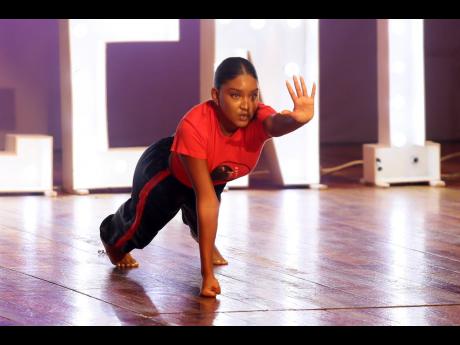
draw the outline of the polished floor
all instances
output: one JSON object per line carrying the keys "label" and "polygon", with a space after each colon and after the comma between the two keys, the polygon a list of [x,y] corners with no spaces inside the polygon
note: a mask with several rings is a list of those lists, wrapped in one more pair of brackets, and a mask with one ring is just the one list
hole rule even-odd
{"label": "polished floor", "polygon": [[[90,194],[86,196],[60,195],[54,199],[38,195],[0,196],[0,325],[460,325],[460,184],[457,180],[447,181],[447,188],[436,188],[420,185],[398,186],[384,189],[359,185],[360,166],[323,178],[329,188],[324,190],[298,189],[231,190],[223,193],[217,243],[230,265],[215,269],[223,293],[216,299],[199,298],[200,270],[198,247],[178,215],[144,250],[134,250],[133,255],[140,263],[140,268],[127,271],[115,269],[101,251],[97,228],[103,217],[112,212],[129,196],[125,193]],[[353,149],[342,148],[341,158],[353,159]],[[457,159],[448,166],[449,172],[460,171]],[[325,148],[325,161],[338,150]]]}

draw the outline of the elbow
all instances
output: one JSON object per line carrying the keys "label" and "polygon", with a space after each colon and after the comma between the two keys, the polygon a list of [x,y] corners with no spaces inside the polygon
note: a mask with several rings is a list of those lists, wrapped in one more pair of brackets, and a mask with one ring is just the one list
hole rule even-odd
{"label": "elbow", "polygon": [[220,204],[219,201],[215,195],[211,196],[213,197],[201,198],[197,197],[197,210],[202,212],[211,213],[218,213],[219,208]]}
{"label": "elbow", "polygon": [[286,133],[284,133],[280,131],[272,131],[270,134],[271,137],[279,137],[285,134]]}

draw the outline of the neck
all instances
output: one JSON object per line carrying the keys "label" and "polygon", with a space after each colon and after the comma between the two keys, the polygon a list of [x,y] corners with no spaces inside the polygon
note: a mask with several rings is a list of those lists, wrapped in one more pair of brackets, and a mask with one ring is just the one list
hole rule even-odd
{"label": "neck", "polygon": [[222,113],[221,109],[219,107],[217,112],[219,125],[223,134],[226,136],[230,136],[234,134],[238,129],[239,128],[235,126],[228,121]]}

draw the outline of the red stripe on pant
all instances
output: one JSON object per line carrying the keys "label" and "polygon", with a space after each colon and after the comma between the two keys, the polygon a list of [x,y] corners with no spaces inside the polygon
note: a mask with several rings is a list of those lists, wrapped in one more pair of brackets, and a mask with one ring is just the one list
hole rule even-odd
{"label": "red stripe on pant", "polygon": [[161,171],[152,177],[144,186],[139,194],[139,200],[136,207],[136,213],[134,221],[126,233],[116,242],[114,246],[119,249],[130,239],[131,239],[139,227],[145,206],[148,196],[153,188],[159,183],[163,180],[170,175],[170,171],[166,169],[166,170]]}

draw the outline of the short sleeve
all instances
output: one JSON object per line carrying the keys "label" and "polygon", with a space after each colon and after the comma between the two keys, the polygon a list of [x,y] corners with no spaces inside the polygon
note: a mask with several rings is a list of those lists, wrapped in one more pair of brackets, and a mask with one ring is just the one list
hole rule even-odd
{"label": "short sleeve", "polygon": [[273,108],[262,103],[259,103],[256,113],[258,121],[263,121],[268,117],[275,114],[277,112]]}
{"label": "short sleeve", "polygon": [[275,110],[271,107],[261,103],[260,102],[256,112],[256,120],[254,125],[254,129],[252,129],[256,132],[253,134],[256,139],[257,137],[259,141],[263,142],[271,137],[269,133],[267,133],[263,124],[264,120],[270,116],[276,114],[276,110]]}
{"label": "short sleeve", "polygon": [[176,131],[171,151],[189,156],[200,159],[207,159],[207,149],[206,151],[207,144],[206,140],[195,125],[189,121],[185,117],[179,125]]}

